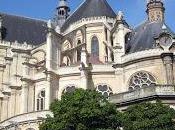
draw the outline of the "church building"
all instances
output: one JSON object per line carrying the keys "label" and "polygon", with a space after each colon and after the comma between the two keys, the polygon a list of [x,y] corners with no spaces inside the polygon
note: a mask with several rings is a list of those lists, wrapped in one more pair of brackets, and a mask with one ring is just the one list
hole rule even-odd
{"label": "church building", "polygon": [[147,16],[143,22],[134,28],[127,23],[122,12],[114,12],[106,0],[84,0],[78,8],[70,14],[70,9],[67,0],[59,0],[59,4],[56,8],[56,14],[51,20],[47,21],[12,15],[0,12],[0,130],[39,130],[38,126],[43,121],[47,114],[53,115],[49,110],[50,103],[55,99],[60,99],[64,93],[73,91],[77,88],[90,89],[95,90],[105,96],[111,102],[115,103],[121,111],[125,109],[130,105],[144,101],[154,102],[159,100],[175,109],[175,88],[174,84],[175,70],[175,33],[170,29],[166,23],[165,14],[165,9],[163,0],[147,0],[146,12]]}

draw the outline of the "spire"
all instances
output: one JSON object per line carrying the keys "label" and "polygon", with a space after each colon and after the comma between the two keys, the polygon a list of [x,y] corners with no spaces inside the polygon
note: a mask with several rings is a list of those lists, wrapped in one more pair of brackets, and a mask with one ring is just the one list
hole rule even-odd
{"label": "spire", "polygon": [[67,0],[59,0],[59,4],[57,8],[57,15],[58,19],[57,17],[58,21],[58,24],[62,26],[62,25],[65,21],[69,15],[70,9],[68,5],[68,4]]}
{"label": "spire", "polygon": [[164,21],[164,14],[165,10],[163,2],[163,0],[147,0],[147,10],[146,11],[148,15],[148,19],[150,22],[159,21]]}

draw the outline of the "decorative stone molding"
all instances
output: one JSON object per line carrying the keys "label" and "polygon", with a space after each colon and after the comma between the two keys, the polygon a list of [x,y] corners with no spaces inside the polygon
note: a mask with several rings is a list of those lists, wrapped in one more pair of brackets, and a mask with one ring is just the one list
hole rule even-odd
{"label": "decorative stone molding", "polygon": [[115,68],[120,67],[118,68],[123,67],[124,67],[128,65],[143,61],[154,59],[160,59],[160,56],[164,51],[160,49],[149,49],[151,50],[146,50],[138,52],[136,52],[131,54],[123,55],[121,59],[121,64],[115,64],[114,62],[113,67]]}
{"label": "decorative stone molding", "polygon": [[118,105],[124,105],[139,101],[143,100],[145,101],[147,99],[151,98],[160,97],[158,98],[165,97],[169,98],[171,97],[175,98],[175,86],[173,85],[154,85],[156,86],[148,87],[144,87],[137,90],[125,92],[123,93],[116,94],[110,97],[110,102],[112,102]]}

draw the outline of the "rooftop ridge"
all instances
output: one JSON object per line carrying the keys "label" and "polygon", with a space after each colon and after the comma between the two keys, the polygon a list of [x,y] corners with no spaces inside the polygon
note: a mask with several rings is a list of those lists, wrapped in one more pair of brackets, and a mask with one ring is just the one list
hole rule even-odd
{"label": "rooftop ridge", "polygon": [[7,16],[17,17],[30,20],[34,20],[40,22],[47,22],[47,20],[36,18],[34,18],[26,16],[14,14],[4,12],[0,12],[0,13],[2,16],[3,18],[3,15],[9,15]]}

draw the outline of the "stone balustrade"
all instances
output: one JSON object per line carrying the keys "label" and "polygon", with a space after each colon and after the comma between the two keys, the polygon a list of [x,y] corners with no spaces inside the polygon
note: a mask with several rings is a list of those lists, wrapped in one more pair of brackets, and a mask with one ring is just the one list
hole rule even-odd
{"label": "stone balustrade", "polygon": [[161,97],[161,96],[165,97],[168,96],[166,97],[174,96],[175,98],[175,86],[171,85],[157,85],[153,87],[147,87],[132,91],[124,92],[125,93],[114,94],[114,95],[110,97],[110,101],[116,104],[122,104],[132,102],[138,100],[136,101],[143,99],[151,97],[155,97],[157,96]]}

